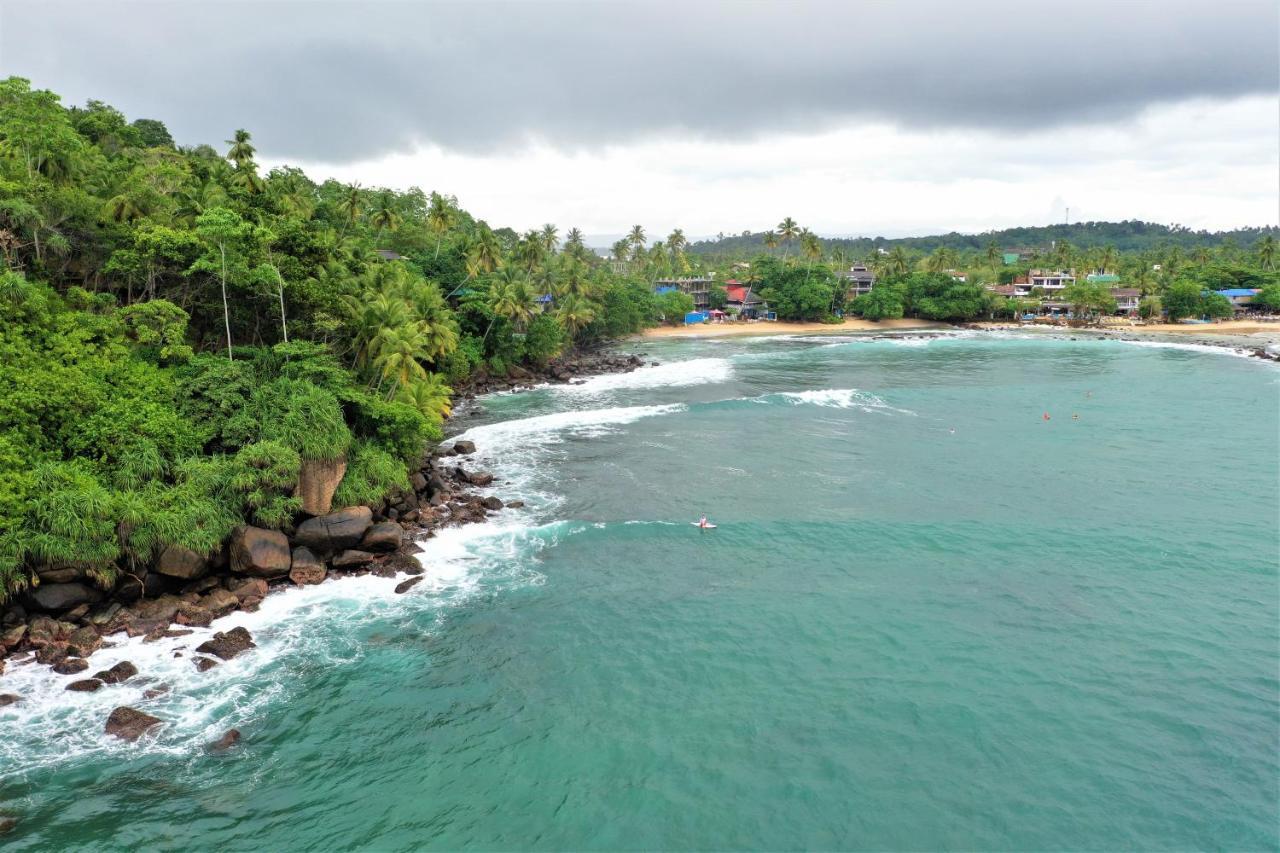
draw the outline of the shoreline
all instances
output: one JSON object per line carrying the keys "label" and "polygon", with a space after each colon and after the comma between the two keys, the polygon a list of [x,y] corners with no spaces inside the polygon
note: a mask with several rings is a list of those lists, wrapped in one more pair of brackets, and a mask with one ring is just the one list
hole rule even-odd
{"label": "shoreline", "polygon": [[1114,325],[1075,327],[1044,324],[1024,324],[1000,321],[985,321],[968,323],[963,327],[989,331],[1033,331],[1081,333],[1139,335],[1171,335],[1242,337],[1265,334],[1271,334],[1280,342],[1280,321],[1229,320],[1215,323],[1195,324],[1167,323],[1136,325]]}
{"label": "shoreline", "polygon": [[956,328],[951,324],[935,321],[912,319],[887,320],[878,322],[856,319],[846,319],[840,323],[765,321],[753,323],[731,323],[703,324],[687,326],[660,326],[649,329],[625,339],[632,342],[674,338],[696,338],[747,337],[783,335],[815,335],[851,332],[899,331],[908,330],[924,331]]}

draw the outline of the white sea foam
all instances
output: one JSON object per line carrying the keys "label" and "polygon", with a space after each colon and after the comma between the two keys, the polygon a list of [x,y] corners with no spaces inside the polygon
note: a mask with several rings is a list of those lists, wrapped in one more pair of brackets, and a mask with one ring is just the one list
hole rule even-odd
{"label": "white sea foam", "polygon": [[627,373],[606,374],[592,377],[582,382],[553,386],[556,392],[571,395],[593,395],[622,390],[687,386],[722,382],[732,377],[733,367],[731,362],[724,358],[696,358],[680,361],[672,361],[653,366],[642,367]]}
{"label": "white sea foam", "polygon": [[1236,347],[1206,344],[1151,340],[1114,339],[1120,343],[1145,348],[1178,350],[1208,354],[1225,355],[1246,358],[1254,358],[1250,350]]}
{"label": "white sea foam", "polygon": [[559,442],[565,434],[592,436],[606,434],[618,427],[641,419],[684,410],[683,403],[645,406],[621,407],[562,412],[500,422],[474,427],[447,442],[465,439],[475,441],[485,455],[490,456],[533,443],[542,444]]}
{"label": "white sea foam", "polygon": [[812,405],[826,408],[855,409],[867,412],[886,413],[896,413],[914,415],[912,411],[892,406],[875,394],[855,389],[818,389],[799,392],[787,392],[755,398],[763,402],[769,402],[771,398],[784,400],[793,405]]}
{"label": "white sea foam", "polygon": [[[35,662],[13,665],[0,680],[0,693],[18,693],[22,701],[0,709],[0,779],[93,755],[133,755],[140,751],[176,755],[195,754],[229,728],[248,726],[293,689],[298,668],[307,664],[342,665],[359,659],[366,652],[361,632],[372,621],[389,616],[443,611],[470,598],[482,584],[523,586],[542,582],[531,558],[566,532],[563,523],[532,527],[512,519],[443,529],[421,543],[425,551],[417,556],[426,569],[423,581],[401,596],[393,592],[399,580],[369,576],[334,579],[318,585],[272,592],[254,613],[238,611],[216,621],[211,628],[194,628],[191,635],[149,643],[119,634],[107,638],[111,646],[91,655],[89,671],[64,677]],[[249,629],[257,647],[200,674],[193,665],[194,649],[216,632],[239,626]],[[134,745],[104,735],[104,722],[114,707],[134,706],[163,720],[165,724]],[[137,667],[140,674],[122,684],[105,686],[93,693],[68,692],[65,685],[127,659]],[[143,698],[146,690],[166,684],[168,692],[151,699]]]}

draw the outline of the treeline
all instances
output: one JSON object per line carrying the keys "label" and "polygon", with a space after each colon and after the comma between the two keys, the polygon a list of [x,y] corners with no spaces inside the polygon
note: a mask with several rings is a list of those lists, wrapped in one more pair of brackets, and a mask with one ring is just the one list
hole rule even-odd
{"label": "treeline", "polygon": [[176,147],[162,121],[128,118],[101,101],[67,109],[56,95],[15,77],[0,81],[0,475],[0,600],[35,581],[35,566],[75,566],[109,587],[120,570],[176,544],[208,555],[242,522],[285,528],[297,517],[299,472],[309,460],[346,460],[335,502],[374,503],[406,483],[407,470],[439,436],[454,386],[482,373],[499,374],[543,365],[566,350],[639,330],[663,317],[646,276],[690,267],[680,239],[656,252],[636,233],[621,271],[585,248],[579,231],[491,229],[444,194],[315,182],[296,168],[259,169],[251,135],[241,129],[221,146]]}
{"label": "treeline", "polygon": [[[993,242],[1004,252],[1029,252],[1048,257],[1055,245],[1064,242],[1082,249],[1101,249],[1108,246],[1125,253],[1165,254],[1175,248],[1186,254],[1198,249],[1241,249],[1252,246],[1266,236],[1280,237],[1280,227],[1244,228],[1213,232],[1132,220],[1121,222],[1092,222],[1000,229],[974,234],[950,233],[941,235],[901,238],[819,238],[825,254],[841,254],[853,260],[860,260],[897,247],[917,253],[929,253],[943,247],[961,253],[981,253]],[[751,256],[763,251],[776,253],[776,246],[771,249],[769,237],[777,231],[720,235],[717,239],[697,241],[690,245],[689,251],[712,261]]]}

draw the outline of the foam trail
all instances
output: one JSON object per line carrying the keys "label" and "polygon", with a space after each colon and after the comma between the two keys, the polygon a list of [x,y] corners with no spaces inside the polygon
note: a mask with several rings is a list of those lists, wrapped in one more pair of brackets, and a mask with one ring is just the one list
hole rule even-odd
{"label": "foam trail", "polygon": [[666,404],[660,405],[609,408],[578,411],[567,411],[521,419],[505,421],[474,427],[448,441],[463,439],[475,441],[490,455],[495,455],[499,450],[514,449],[515,445],[527,446],[528,442],[541,443],[555,443],[561,440],[561,434],[597,435],[610,433],[613,427],[630,423],[641,419],[685,410],[684,404]]}
{"label": "foam trail", "polygon": [[1206,344],[1148,340],[1115,339],[1118,343],[1145,348],[1177,350],[1209,354],[1226,355],[1244,358],[1253,358],[1251,351],[1243,348]]}
{"label": "foam trail", "polygon": [[909,410],[893,407],[877,395],[855,389],[817,389],[798,392],[783,392],[754,399],[761,402],[768,402],[772,399],[781,399],[793,405],[813,405],[826,408],[853,409],[869,412],[915,414]]}
{"label": "foam trail", "polygon": [[687,386],[722,382],[732,377],[733,367],[731,362],[724,358],[696,358],[682,361],[673,361],[655,366],[643,367],[627,373],[606,374],[589,378],[582,382],[555,386],[556,392],[571,395],[591,395],[622,390]]}

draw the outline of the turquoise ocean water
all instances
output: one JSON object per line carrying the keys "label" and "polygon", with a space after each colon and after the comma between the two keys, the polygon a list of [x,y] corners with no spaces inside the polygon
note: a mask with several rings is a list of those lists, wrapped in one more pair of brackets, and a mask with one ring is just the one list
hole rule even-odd
{"label": "turquoise ocean water", "polygon": [[[4,849],[943,849],[1276,849],[1280,844],[1279,369],[1197,345],[958,334],[657,342],[644,347],[661,367],[482,400],[483,412],[455,419],[501,479],[493,493],[529,502],[484,524],[445,532],[424,545],[429,581],[400,597],[383,578],[351,579],[270,597],[261,612],[229,617],[253,630],[259,649],[206,674],[194,673],[183,640],[145,646],[133,640],[98,654],[104,666],[126,657],[173,692],[143,704],[140,685],[72,695],[45,668],[11,667],[0,688],[29,698],[0,712],[0,812],[19,819]],[[104,743],[101,720],[116,703],[138,703],[167,722],[157,739],[140,747]],[[201,746],[234,724],[245,734],[238,751],[209,757]],[[687,523],[705,512],[719,529],[703,533]]]}

